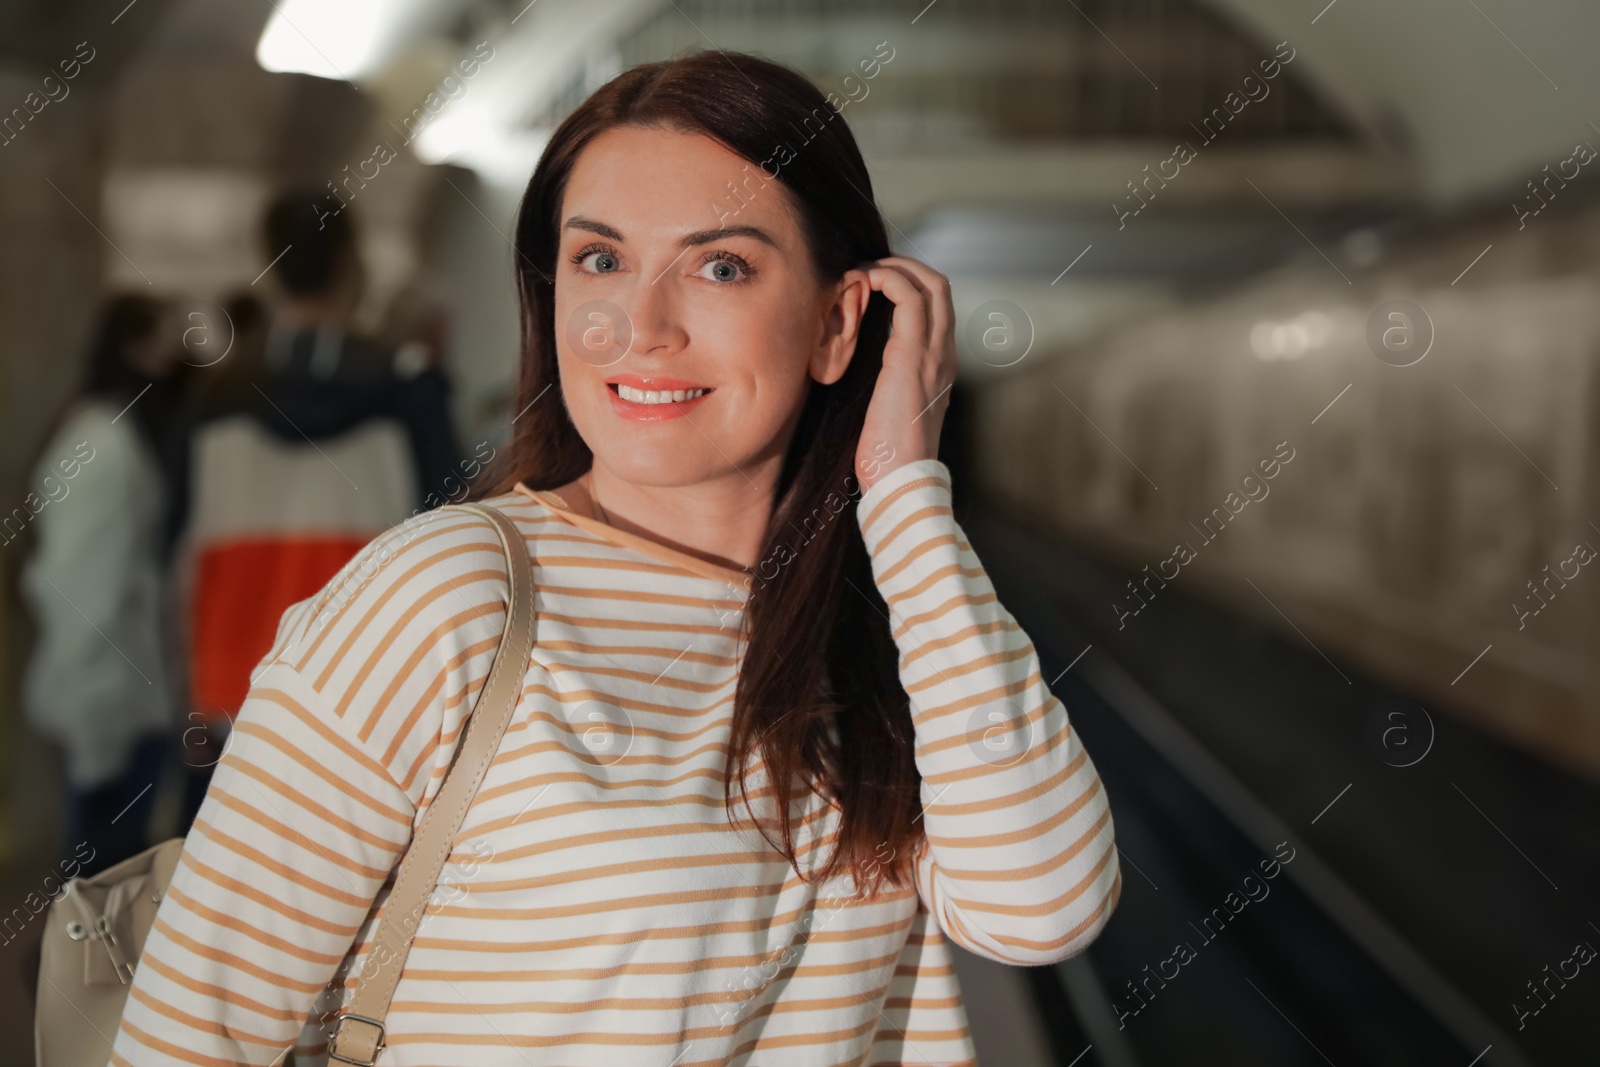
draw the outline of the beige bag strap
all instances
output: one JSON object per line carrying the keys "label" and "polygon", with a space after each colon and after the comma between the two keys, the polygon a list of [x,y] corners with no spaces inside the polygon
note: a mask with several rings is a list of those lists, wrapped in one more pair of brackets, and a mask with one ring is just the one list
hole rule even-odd
{"label": "beige bag strap", "polygon": [[477,513],[494,523],[509,562],[510,592],[506,628],[485,684],[470,715],[464,738],[442,785],[399,864],[396,880],[384,911],[378,919],[365,971],[346,1010],[340,1015],[329,1048],[330,1060],[371,1067],[385,1044],[384,1021],[423,912],[429,902],[467,810],[481,784],[519,700],[534,641],[533,574],[526,546],[516,526],[502,513],[486,505],[471,503],[454,506]]}

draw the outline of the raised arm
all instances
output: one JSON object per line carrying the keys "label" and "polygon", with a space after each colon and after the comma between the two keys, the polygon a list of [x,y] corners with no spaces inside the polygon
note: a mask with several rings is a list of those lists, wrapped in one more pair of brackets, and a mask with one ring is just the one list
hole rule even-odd
{"label": "raised arm", "polygon": [[857,514],[900,655],[900,677],[911,701],[928,846],[918,857],[915,872],[919,893],[945,933],[965,948],[999,962],[1036,966],[1074,956],[1095,939],[1116,905],[1122,884],[1106,792],[1062,705],[1047,689],[1033,644],[1004,607],[951,511],[949,470],[934,458],[899,465],[874,483],[859,502]]}

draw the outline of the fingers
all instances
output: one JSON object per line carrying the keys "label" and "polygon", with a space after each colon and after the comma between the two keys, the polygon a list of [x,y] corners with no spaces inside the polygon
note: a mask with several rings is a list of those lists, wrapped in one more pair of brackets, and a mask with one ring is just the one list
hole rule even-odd
{"label": "fingers", "polygon": [[[890,256],[867,265],[867,272],[874,288],[882,290],[895,304],[894,324],[897,335],[914,328],[912,335],[933,357],[923,369],[932,391],[940,389],[955,377],[954,314],[948,278],[921,261],[901,256]],[[908,313],[902,318],[901,312],[904,307]]]}
{"label": "fingers", "polygon": [[877,263],[899,268],[912,277],[924,293],[929,311],[927,315],[929,324],[928,340],[942,339],[953,327],[953,310],[948,277],[921,261],[905,256],[888,256]]}
{"label": "fingers", "polygon": [[876,265],[867,266],[866,271],[873,289],[883,292],[893,303],[892,322],[895,334],[920,348],[926,348],[928,344],[928,294],[923,290],[914,276],[896,265]]}

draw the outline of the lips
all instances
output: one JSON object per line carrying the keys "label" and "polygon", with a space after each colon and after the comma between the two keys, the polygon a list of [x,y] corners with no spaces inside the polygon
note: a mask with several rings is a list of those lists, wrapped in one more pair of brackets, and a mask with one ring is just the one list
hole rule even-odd
{"label": "lips", "polygon": [[613,411],[625,418],[636,421],[659,421],[683,416],[710,396],[715,390],[711,387],[677,378],[623,374],[608,378],[607,384]]}

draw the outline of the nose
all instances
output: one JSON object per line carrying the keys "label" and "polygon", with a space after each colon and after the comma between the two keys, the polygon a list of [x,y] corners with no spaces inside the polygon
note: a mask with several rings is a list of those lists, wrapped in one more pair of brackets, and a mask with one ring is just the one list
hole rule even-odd
{"label": "nose", "polygon": [[681,350],[687,343],[687,333],[681,322],[675,288],[669,269],[651,277],[638,276],[623,305],[631,332],[630,354],[637,356],[669,356]]}

